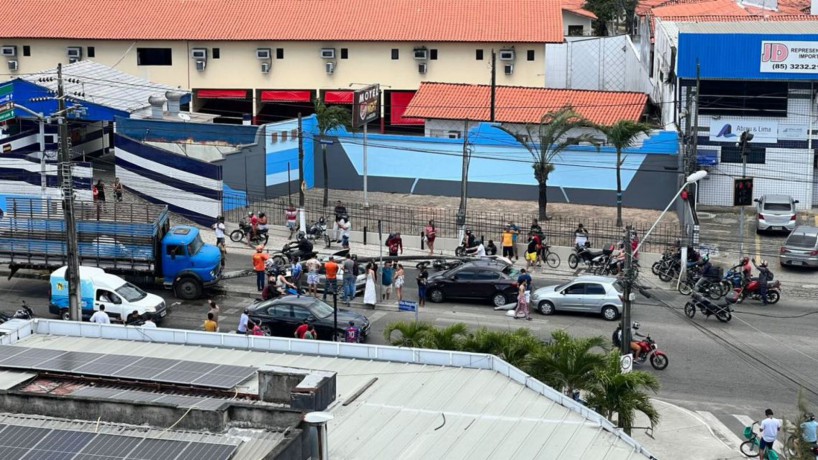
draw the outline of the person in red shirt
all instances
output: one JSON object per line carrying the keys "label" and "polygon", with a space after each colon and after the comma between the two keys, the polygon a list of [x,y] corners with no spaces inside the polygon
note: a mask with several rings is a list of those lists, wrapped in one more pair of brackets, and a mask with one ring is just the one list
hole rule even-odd
{"label": "person in red shirt", "polygon": [[309,325],[307,320],[304,320],[301,325],[299,325],[295,331],[294,336],[295,337],[299,339],[303,339],[305,334],[309,329]]}
{"label": "person in red shirt", "polygon": [[328,293],[333,293],[337,292],[337,276],[339,268],[338,264],[334,260],[330,258],[324,265],[325,273],[325,282],[323,296],[323,300],[326,301]]}

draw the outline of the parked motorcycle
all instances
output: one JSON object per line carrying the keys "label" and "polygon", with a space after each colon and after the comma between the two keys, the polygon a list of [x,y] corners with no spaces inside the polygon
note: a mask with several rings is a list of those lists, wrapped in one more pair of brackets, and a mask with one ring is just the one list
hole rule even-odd
{"label": "parked motorcycle", "polygon": [[232,231],[229,236],[233,242],[241,242],[246,236],[248,239],[248,243],[252,245],[260,245],[258,244],[266,245],[269,237],[268,230],[260,230],[256,236],[249,238],[252,233],[252,226],[248,223],[244,221],[239,221],[239,229]]}
{"label": "parked motorcycle", "polygon": [[325,220],[322,216],[319,220],[307,226],[306,237],[311,240],[316,241],[323,240],[327,248],[331,247],[331,242],[329,234],[327,230],[327,225]]}
{"label": "parked motorcycle", "polygon": [[[747,297],[753,300],[762,301],[760,293],[759,284],[757,279],[753,279],[745,286],[734,289],[738,296],[737,303],[742,303]],[[776,280],[767,284],[767,304],[776,304],[780,299],[781,293],[782,291],[780,281]]]}
{"label": "parked motorcycle", "polygon": [[707,317],[714,316],[721,322],[729,322],[732,317],[732,303],[735,303],[737,297],[733,295],[727,297],[721,303],[717,303],[707,298],[702,294],[697,292],[693,292],[691,298],[685,305],[684,309],[686,316],[692,319],[695,315],[697,310]]}
{"label": "parked motorcycle", "polygon": [[[295,243],[286,243],[281,251],[272,253],[270,259],[272,263],[279,267],[291,264],[294,260],[298,251],[298,247],[293,244]],[[306,255],[299,255],[298,257],[302,260],[307,260],[317,256],[317,252],[313,251]]]}
{"label": "parked motorcycle", "polygon": [[4,323],[12,319],[18,319],[29,320],[34,318],[34,314],[31,308],[27,305],[25,300],[21,300],[22,303],[20,308],[18,308],[14,314],[9,314],[0,312],[0,324]]}

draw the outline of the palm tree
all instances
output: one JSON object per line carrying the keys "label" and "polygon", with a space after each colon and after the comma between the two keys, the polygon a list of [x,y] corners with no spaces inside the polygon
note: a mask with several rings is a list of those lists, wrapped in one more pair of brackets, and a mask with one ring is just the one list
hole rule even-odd
{"label": "palm tree", "polygon": [[652,374],[641,371],[634,371],[627,373],[622,373],[620,367],[620,356],[618,352],[612,352],[604,359],[604,365],[594,372],[593,381],[589,389],[587,400],[590,407],[611,421],[616,413],[618,427],[622,428],[626,434],[630,435],[634,424],[636,411],[641,412],[647,416],[652,426],[659,422],[659,414],[652,404],[647,389],[655,393],[661,388],[658,379]]}
{"label": "palm tree", "polygon": [[595,348],[603,351],[607,350],[607,340],[600,336],[587,338],[571,338],[563,329],[552,332],[552,341],[539,352],[533,355],[528,362],[526,367],[530,374],[553,388],[561,390],[571,396],[575,390],[586,390],[592,382],[595,370],[604,364],[606,357],[603,353],[594,352]]}
{"label": "palm tree", "polygon": [[[351,123],[351,114],[346,108],[339,106],[327,106],[316,98],[314,105],[319,134],[319,141],[324,140],[327,132],[342,127],[350,127]],[[329,184],[327,154],[327,148],[325,143],[321,143],[322,151],[323,177],[324,181],[323,202],[324,207],[328,207],[328,196]]]}
{"label": "palm tree", "polygon": [[[384,332],[384,337],[391,345],[405,347],[431,348],[426,345],[430,345],[427,340],[428,331],[435,328],[431,324],[423,322],[400,322],[389,323]],[[396,330],[400,334],[396,337],[392,336]]]}
{"label": "palm tree", "polygon": [[569,141],[567,137],[568,132],[575,128],[592,126],[590,122],[570,107],[566,106],[558,111],[545,114],[538,125],[526,125],[523,133],[504,127],[499,128],[511,135],[527,149],[532,156],[533,162],[534,175],[538,185],[538,194],[539,220],[548,219],[546,209],[548,201],[547,196],[547,183],[550,173],[554,171],[555,167],[553,160],[561,154],[566,148],[579,142],[588,141],[593,139],[591,135],[587,133],[578,135]]}
{"label": "palm tree", "polygon": [[470,352],[492,354],[517,367],[522,367],[532,354],[536,353],[543,347],[543,343],[527,329],[518,329],[514,331],[492,331],[483,327],[478,329],[465,340],[462,345],[462,350]]}
{"label": "palm tree", "polygon": [[622,150],[633,145],[638,136],[642,134],[648,134],[651,128],[649,125],[628,120],[621,120],[610,126],[599,127],[606,135],[610,144],[614,146],[616,150],[617,209],[617,218],[616,225],[622,228],[622,193],[621,180]]}
{"label": "palm tree", "polygon": [[460,350],[464,341],[468,335],[468,327],[462,323],[456,323],[444,328],[439,328],[433,327],[424,332],[421,342],[424,348],[432,348],[442,350]]}

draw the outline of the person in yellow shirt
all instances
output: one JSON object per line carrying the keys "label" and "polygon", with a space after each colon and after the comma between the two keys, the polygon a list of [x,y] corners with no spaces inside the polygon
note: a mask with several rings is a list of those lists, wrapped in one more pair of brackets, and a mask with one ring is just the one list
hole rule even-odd
{"label": "person in yellow shirt", "polygon": [[514,234],[509,226],[505,226],[502,236],[502,256],[511,259],[514,257]]}
{"label": "person in yellow shirt", "polygon": [[259,292],[263,291],[265,283],[265,266],[266,262],[269,258],[269,254],[263,252],[264,248],[263,244],[256,247],[256,253],[252,257],[252,262],[254,270],[257,276],[257,288]]}
{"label": "person in yellow shirt", "polygon": [[204,323],[203,327],[206,332],[217,332],[218,326],[217,322],[214,320],[214,316],[213,313],[208,313],[207,318]]}

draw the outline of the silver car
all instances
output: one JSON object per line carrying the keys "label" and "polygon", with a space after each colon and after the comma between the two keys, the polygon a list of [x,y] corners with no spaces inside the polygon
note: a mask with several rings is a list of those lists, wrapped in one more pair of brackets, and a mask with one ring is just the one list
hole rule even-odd
{"label": "silver car", "polygon": [[787,195],[763,195],[760,199],[755,199],[757,211],[757,219],[756,232],[771,230],[776,231],[791,231],[795,228],[797,221],[797,214],[795,204],[800,202]]}
{"label": "silver car", "polygon": [[781,266],[793,266],[818,267],[818,227],[808,226],[798,226],[791,232],[784,245],[780,248],[779,259]]}
{"label": "silver car", "polygon": [[560,285],[544,287],[533,292],[531,302],[543,315],[550,315],[558,311],[580,312],[601,314],[605,320],[613,321],[619,318],[622,308],[622,301],[620,297],[623,292],[623,286],[616,278],[597,276],[581,276],[569,282]]}

